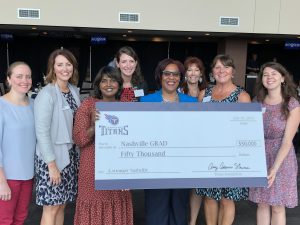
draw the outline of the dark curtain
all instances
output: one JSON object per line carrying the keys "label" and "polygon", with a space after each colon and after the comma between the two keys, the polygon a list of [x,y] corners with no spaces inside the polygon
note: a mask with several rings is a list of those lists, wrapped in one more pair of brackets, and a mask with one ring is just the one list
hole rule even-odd
{"label": "dark curtain", "polygon": [[7,49],[7,43],[2,41],[0,41],[0,76],[1,74],[0,78],[0,82],[2,83],[4,82],[6,77],[7,63],[7,52],[6,47]]}
{"label": "dark curtain", "polygon": [[[154,78],[154,71],[156,66],[159,61],[163,59],[168,57],[168,42],[156,42],[142,41],[136,42],[114,41],[109,41],[105,44],[99,45],[92,45],[92,81],[101,67],[106,65],[113,59],[115,54],[119,48],[126,45],[131,46],[135,50],[139,57],[141,66],[142,72],[148,84],[149,90],[155,90],[156,88]],[[217,53],[217,43],[199,43],[172,42],[170,45],[169,57],[179,60],[183,62],[186,57],[191,56],[196,56],[201,58],[207,66],[208,66],[213,58]]]}
{"label": "dark curtain", "polygon": [[81,85],[87,70],[89,57],[89,42],[83,39],[61,38],[34,37],[27,38],[21,37],[16,37],[10,45],[10,63],[17,61],[24,61],[29,64],[32,70],[33,86],[40,82],[43,84],[43,78],[46,74],[48,57],[53,50],[63,47],[69,49],[75,56],[78,62],[79,68],[78,67],[80,77],[79,78],[79,85]]}

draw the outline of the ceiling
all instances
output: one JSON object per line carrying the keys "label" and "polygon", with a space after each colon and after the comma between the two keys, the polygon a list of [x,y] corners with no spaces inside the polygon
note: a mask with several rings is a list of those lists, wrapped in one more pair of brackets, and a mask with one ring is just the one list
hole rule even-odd
{"label": "ceiling", "polygon": [[281,43],[288,39],[295,39],[300,37],[294,35],[272,34],[235,33],[211,32],[200,32],[177,31],[145,30],[110,29],[96,28],[74,27],[39,26],[11,25],[0,25],[0,33],[11,34],[17,36],[36,37],[40,36],[58,38],[66,38],[89,39],[93,36],[98,35],[104,36],[109,40],[139,41],[149,41],[166,42],[170,41],[187,42],[187,41],[194,42],[216,42],[224,38],[233,38],[244,39],[253,44]]}

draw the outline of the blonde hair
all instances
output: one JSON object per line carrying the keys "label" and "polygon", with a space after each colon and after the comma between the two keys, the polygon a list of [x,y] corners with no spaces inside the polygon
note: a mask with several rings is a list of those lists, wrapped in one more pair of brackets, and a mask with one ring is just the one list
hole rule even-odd
{"label": "blonde hair", "polygon": [[10,90],[10,85],[8,83],[7,78],[11,78],[11,76],[13,72],[13,71],[16,67],[20,65],[24,65],[28,67],[30,70],[31,73],[31,69],[30,66],[26,63],[22,61],[17,61],[11,64],[10,65],[7,70],[6,75],[6,85]]}

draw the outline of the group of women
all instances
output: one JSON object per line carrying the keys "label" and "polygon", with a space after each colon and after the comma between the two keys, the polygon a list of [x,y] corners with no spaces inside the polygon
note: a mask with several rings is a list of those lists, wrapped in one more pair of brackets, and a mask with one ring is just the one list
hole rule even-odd
{"label": "group of women", "polygon": [[[147,86],[141,72],[138,56],[132,48],[127,46],[120,48],[116,55],[116,68],[106,66],[100,69],[93,82],[94,95],[80,102],[78,89],[76,86],[78,78],[77,61],[71,52],[65,49],[59,49],[52,52],[49,58],[45,85],[34,101],[26,96],[32,85],[30,66],[23,62],[16,62],[10,65],[7,72],[8,93],[0,98],[0,224],[23,224],[26,218],[31,198],[34,176],[36,189],[36,204],[43,206],[41,225],[64,225],[64,210],[67,203],[76,201],[74,224],[78,225],[95,224],[133,225],[133,210],[130,190],[94,190],[95,146],[95,121],[101,119],[101,114],[95,110],[95,103],[99,101],[108,102],[120,101],[125,102],[160,102],[168,104],[179,102],[251,102],[250,98],[243,88],[235,85],[232,79],[235,73],[235,64],[229,55],[218,55],[214,58],[211,68],[216,82],[215,86],[208,86],[205,77],[205,69],[202,61],[196,57],[188,57],[184,63],[168,58],[159,62],[154,73],[158,89],[155,93],[147,94]],[[239,188],[233,187],[221,188],[173,189],[145,190],[146,225],[187,225],[195,225],[201,202],[204,202],[206,225],[225,225],[234,223],[235,201],[247,199],[258,204],[257,213],[257,225],[285,224],[285,207],[297,207],[297,161],[292,142],[300,121],[300,105],[291,76],[280,63],[270,62],[262,66],[257,80],[255,101],[262,103],[268,177],[268,187],[260,188]],[[190,201],[190,210],[187,209]]]}

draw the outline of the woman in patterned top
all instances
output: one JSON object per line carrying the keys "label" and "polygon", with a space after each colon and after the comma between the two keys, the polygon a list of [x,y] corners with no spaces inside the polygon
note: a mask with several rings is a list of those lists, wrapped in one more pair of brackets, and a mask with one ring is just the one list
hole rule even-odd
{"label": "woman in patterned top", "polygon": [[77,61],[72,53],[65,49],[57,49],[51,53],[48,62],[48,66],[46,80],[47,85],[39,92],[34,102],[34,113],[36,130],[37,142],[35,163],[36,203],[43,206],[43,211],[41,221],[41,225],[62,225],[64,220],[64,211],[66,203],[75,201],[77,193],[77,180],[79,157],[78,151],[75,147],[72,139],[73,119],[75,113],[80,104],[79,93],[78,89],[75,85],[78,79]]}
{"label": "woman in patterned top", "polygon": [[131,195],[130,190],[95,190],[95,123],[96,115],[95,106],[96,102],[112,102],[119,101],[123,82],[118,70],[108,66],[102,68],[98,73],[93,84],[95,95],[84,100],[78,110],[76,114],[73,132],[74,141],[80,147],[80,164],[78,180],[78,197],[76,203],[76,209],[74,221],[74,225],[133,225],[133,213]]}
{"label": "woman in patterned top", "polygon": [[139,100],[139,97],[143,96],[147,94],[147,85],[142,75],[140,65],[139,59],[136,53],[132,48],[128,46],[123,46],[125,47],[120,48],[116,54],[115,59],[116,57],[116,64],[120,71],[123,81],[123,89],[120,100],[123,102],[134,102]]}
{"label": "woman in patterned top", "polygon": [[298,169],[295,151],[292,141],[296,133],[300,120],[300,106],[295,86],[289,73],[281,64],[274,62],[269,62],[262,65],[257,81],[257,101],[262,103],[264,111],[263,119],[264,127],[265,145],[268,174],[268,187],[250,188],[249,199],[258,204],[257,213],[257,225],[282,224],[286,224],[285,207],[292,208],[298,206],[297,182],[297,175]]}
{"label": "woman in patterned top", "polygon": [[[200,92],[199,99],[200,102],[250,102],[251,100],[249,94],[245,92],[242,88],[235,85],[232,80],[235,70],[233,59],[226,55],[217,55],[214,59],[212,65],[212,72],[214,77],[216,81],[216,85],[212,87],[209,87],[204,90]],[[204,188],[196,189],[197,194],[201,196],[205,196],[204,205],[206,220],[206,225],[229,225],[233,223],[235,214],[235,205],[234,201],[238,201],[243,199],[247,199],[248,195],[248,188],[241,188],[230,187],[226,188]],[[220,202],[220,208],[219,210],[218,202]]]}

